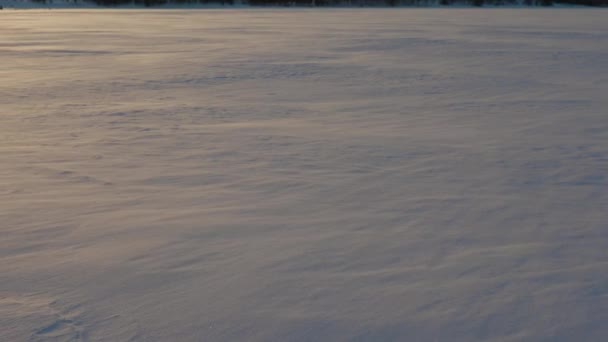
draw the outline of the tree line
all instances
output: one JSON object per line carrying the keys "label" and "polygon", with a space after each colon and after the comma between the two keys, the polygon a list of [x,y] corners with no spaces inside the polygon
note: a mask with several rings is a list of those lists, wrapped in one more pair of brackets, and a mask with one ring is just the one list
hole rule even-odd
{"label": "tree line", "polygon": [[[256,6],[315,7],[349,6],[354,7],[393,7],[404,6],[419,7],[439,5],[443,6],[462,5],[478,7],[489,6],[512,6],[516,5],[533,6],[574,5],[601,7],[608,7],[608,0],[72,0],[74,4],[83,3],[91,3],[100,6],[109,7],[130,5],[135,6],[150,7],[166,5],[221,5],[228,6],[238,4]],[[51,5],[53,0],[32,0],[32,1]]]}

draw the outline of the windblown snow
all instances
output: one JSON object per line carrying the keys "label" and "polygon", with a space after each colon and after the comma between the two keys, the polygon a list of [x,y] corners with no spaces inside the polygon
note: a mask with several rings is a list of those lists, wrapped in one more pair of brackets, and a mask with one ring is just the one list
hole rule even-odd
{"label": "windblown snow", "polygon": [[605,10],[507,9],[408,9],[238,10],[62,10],[0,11],[0,341],[602,341],[608,338],[608,14]]}

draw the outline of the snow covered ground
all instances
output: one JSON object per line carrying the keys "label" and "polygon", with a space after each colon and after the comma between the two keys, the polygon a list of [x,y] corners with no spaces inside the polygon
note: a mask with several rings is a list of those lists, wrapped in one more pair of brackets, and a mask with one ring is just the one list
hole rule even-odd
{"label": "snow covered ground", "polygon": [[604,10],[506,9],[352,10],[254,10],[197,11],[83,10],[0,11],[0,341],[602,341],[608,339],[608,12]]}

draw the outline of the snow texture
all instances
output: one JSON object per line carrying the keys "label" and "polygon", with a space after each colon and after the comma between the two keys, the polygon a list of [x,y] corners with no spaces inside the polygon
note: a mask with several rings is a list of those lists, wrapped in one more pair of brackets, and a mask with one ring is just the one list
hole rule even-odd
{"label": "snow texture", "polygon": [[0,341],[602,341],[608,338],[608,25],[607,10],[512,9],[392,10],[384,9],[260,10],[41,10],[0,11]]}

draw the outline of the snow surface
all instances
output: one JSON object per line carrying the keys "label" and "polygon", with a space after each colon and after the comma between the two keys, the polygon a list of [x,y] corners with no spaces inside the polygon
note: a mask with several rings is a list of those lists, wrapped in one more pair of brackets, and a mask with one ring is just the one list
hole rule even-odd
{"label": "snow surface", "polygon": [[505,9],[431,10],[287,10],[258,9],[193,11],[87,10],[0,11],[0,341],[602,341],[608,338],[608,24],[606,10]]}

